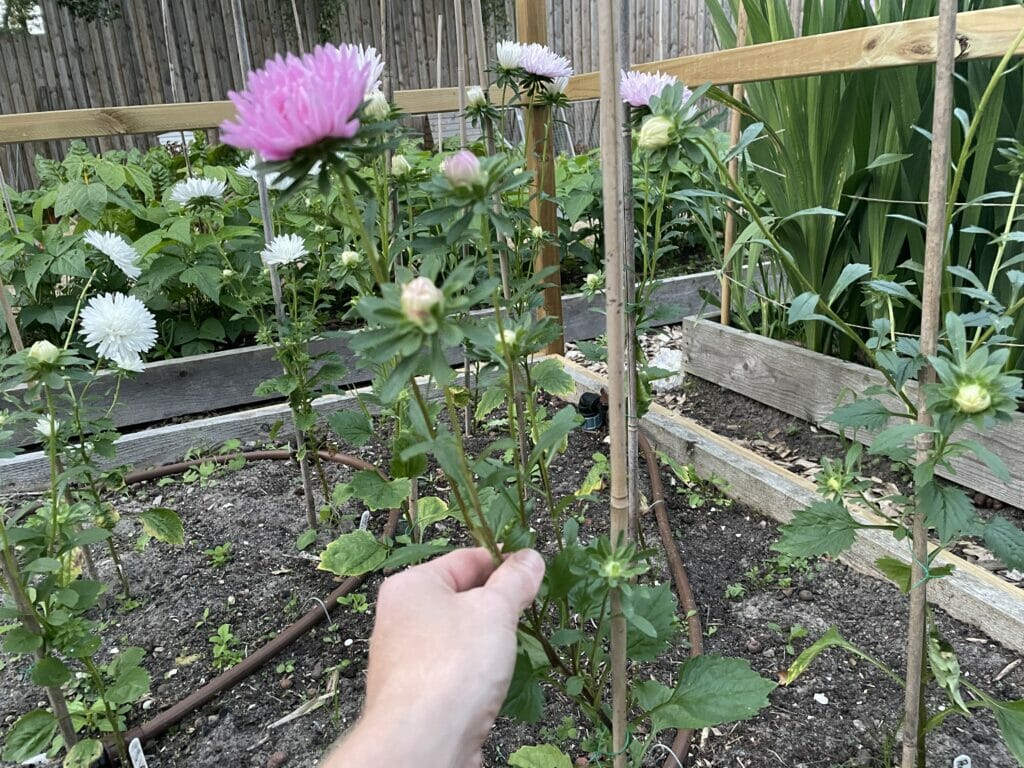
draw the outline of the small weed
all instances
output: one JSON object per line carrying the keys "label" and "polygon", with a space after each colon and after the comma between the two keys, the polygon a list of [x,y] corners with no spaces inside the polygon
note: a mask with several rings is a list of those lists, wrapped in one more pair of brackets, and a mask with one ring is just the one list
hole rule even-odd
{"label": "small weed", "polygon": [[213,665],[215,669],[227,669],[239,663],[244,656],[237,648],[238,642],[232,632],[230,625],[225,623],[219,626],[215,634],[209,637],[209,641],[212,645]]}
{"label": "small weed", "polygon": [[540,737],[542,741],[556,744],[570,741],[574,741],[579,738],[579,730],[573,718],[565,716],[557,727],[542,727],[540,730]]}
{"label": "small weed", "polygon": [[195,628],[199,628],[207,624],[209,617],[210,612],[210,608],[206,607],[203,612],[202,617],[195,625]]}
{"label": "small weed", "polygon": [[182,476],[182,481],[187,484],[193,484],[198,482],[200,486],[204,488],[211,484],[213,476],[217,469],[217,465],[212,462],[203,462],[198,465],[186,471]]}
{"label": "small weed", "polygon": [[364,594],[356,592],[338,598],[338,604],[346,607],[354,613],[363,614],[367,613],[369,609],[369,604]]}
{"label": "small weed", "polygon": [[738,599],[746,594],[746,587],[740,583],[731,583],[726,586],[725,591],[725,597],[729,599]]}
{"label": "small weed", "polygon": [[280,663],[276,667],[276,673],[284,675],[289,675],[293,673],[295,669],[295,659],[290,659]]}
{"label": "small weed", "polygon": [[204,554],[209,558],[211,566],[215,568],[224,568],[232,559],[232,545],[229,541],[209,549],[204,550]]}
{"label": "small weed", "polygon": [[726,494],[727,485],[726,481],[713,475],[708,478],[702,478],[697,472],[693,465],[683,465],[662,452],[658,452],[658,459],[671,470],[674,476],[670,481],[679,493],[686,496],[688,505],[692,508],[699,508],[709,504],[716,507],[725,508],[731,507],[732,501]]}
{"label": "small weed", "polygon": [[783,630],[782,626],[774,622],[768,622],[767,627],[772,631],[785,639],[785,654],[792,656],[796,655],[794,641],[807,636],[808,630],[799,624],[795,624],[788,628],[788,633]]}
{"label": "small weed", "polygon": [[788,589],[793,588],[794,581],[807,582],[813,580],[816,568],[811,559],[780,554],[765,560],[760,566],[753,566],[743,574],[745,579],[755,588],[763,588]]}

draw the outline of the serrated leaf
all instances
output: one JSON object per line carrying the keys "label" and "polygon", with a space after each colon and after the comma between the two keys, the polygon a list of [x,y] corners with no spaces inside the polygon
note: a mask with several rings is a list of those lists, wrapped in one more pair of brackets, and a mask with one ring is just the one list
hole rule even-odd
{"label": "serrated leaf", "polygon": [[856,522],[842,504],[832,501],[819,501],[796,513],[791,521],[780,528],[782,538],[771,547],[777,551],[796,557],[812,557],[826,554],[836,556],[851,546],[855,539],[856,531],[863,526]]}
{"label": "serrated leaf", "polygon": [[983,462],[996,478],[1006,483],[1011,482],[1011,476],[1003,460],[979,441],[967,439],[957,441],[958,444],[965,447],[976,456],[979,460]]}
{"label": "serrated leaf", "polygon": [[987,523],[984,528],[984,540],[986,545],[1001,562],[1011,569],[1024,570],[1024,533],[1011,522],[1001,516],[997,516]]}
{"label": "serrated leaf", "polygon": [[296,539],[295,546],[298,551],[303,551],[313,544],[316,540],[317,536],[317,531],[314,529],[305,529]]}
{"label": "serrated leaf", "polygon": [[492,387],[484,390],[477,405],[474,413],[477,420],[481,420],[493,411],[506,403],[507,399],[505,390],[499,387]]}
{"label": "serrated leaf", "polygon": [[572,768],[572,763],[569,757],[552,745],[548,744],[533,746],[523,746],[509,756],[508,765],[514,768]]}
{"label": "serrated leaf", "polygon": [[408,496],[410,491],[410,485],[407,478],[398,478],[387,482],[375,470],[362,470],[354,474],[348,485],[352,496],[359,499],[372,511],[391,509],[396,508],[402,504]]}
{"label": "serrated leaf", "polygon": [[106,691],[103,697],[112,704],[117,705],[127,704],[135,701],[150,689],[150,677],[146,669],[135,666],[123,671]]}
{"label": "serrated leaf", "polygon": [[321,554],[318,568],[344,577],[361,575],[376,570],[381,567],[388,555],[388,548],[380,542],[368,531],[360,529],[339,537],[329,544]]}
{"label": "serrated leaf", "polygon": [[529,723],[537,722],[542,717],[544,706],[544,694],[529,654],[521,649],[517,655],[512,680],[499,715],[513,718],[522,722]]}
{"label": "serrated leaf", "polygon": [[186,269],[180,273],[179,278],[182,282],[197,288],[214,302],[219,302],[222,274],[221,269],[208,265],[197,265]]}
{"label": "serrated leaf", "polygon": [[4,637],[3,650],[5,653],[16,654],[24,654],[29,653],[42,646],[43,640],[41,636],[30,632],[22,626],[19,625],[7,632]]}
{"label": "serrated leaf", "polygon": [[662,654],[673,642],[675,635],[675,626],[673,620],[675,613],[675,598],[667,583],[656,587],[635,587],[628,598],[623,597],[623,609],[632,628],[639,631],[630,631],[627,636],[627,651],[630,658],[636,661],[652,661]]}
{"label": "serrated leaf", "polygon": [[148,536],[172,545],[184,545],[184,529],[181,519],[175,511],[167,508],[152,508],[138,515],[144,531]]}
{"label": "serrated leaf", "polygon": [[1024,766],[1024,700],[1009,702],[1001,702],[984,699],[994,713],[997,723],[1007,747],[1019,763]]}
{"label": "serrated leaf", "polygon": [[836,407],[830,418],[838,427],[854,429],[865,428],[872,430],[882,429],[893,415],[881,401],[871,398],[865,398]]}
{"label": "serrated leaf", "polygon": [[964,491],[956,487],[939,484],[933,480],[918,487],[917,492],[918,506],[923,510],[928,526],[935,528],[942,542],[948,542],[970,528],[976,517],[973,504]]}
{"label": "serrated leaf", "polygon": [[62,768],[90,768],[103,755],[103,746],[101,742],[95,739],[86,739],[76,743],[66,754],[62,764]]}
{"label": "serrated leaf", "polygon": [[372,422],[362,411],[339,411],[329,415],[327,421],[332,430],[344,441],[356,447],[363,446],[373,438],[375,433]]}
{"label": "serrated leaf", "polygon": [[898,424],[884,430],[875,437],[869,449],[869,453],[887,455],[897,460],[910,450],[910,442],[918,435],[936,431],[934,427],[929,427],[919,424]]}
{"label": "serrated leaf", "polygon": [[418,499],[417,504],[417,512],[416,525],[421,531],[434,524],[451,516],[448,503],[438,497],[432,496],[429,496]]}
{"label": "serrated leaf", "polygon": [[531,369],[530,373],[533,383],[540,389],[554,396],[566,397],[575,393],[575,385],[573,379],[563,368],[561,364],[555,359],[545,359],[534,365]]}
{"label": "serrated leaf", "polygon": [[385,569],[395,569],[418,563],[438,555],[452,551],[455,547],[441,544],[422,543],[424,544],[410,544],[399,547],[386,558],[381,567]]}
{"label": "serrated leaf", "polygon": [[63,685],[71,676],[71,672],[60,660],[50,656],[45,656],[34,664],[31,669],[31,678],[34,683],[42,687],[57,687]]}
{"label": "serrated leaf", "polygon": [[56,718],[46,710],[34,710],[19,718],[7,733],[2,758],[13,763],[20,763],[41,753],[46,752],[57,730],[58,724]]}
{"label": "serrated leaf", "polygon": [[664,727],[687,728],[700,728],[747,719],[769,704],[767,695],[778,686],[754,672],[746,660],[710,655],[703,655],[684,662],[680,667],[679,682],[670,699],[652,712],[652,718]]}
{"label": "serrated leaf", "polygon": [[[883,557],[875,561],[875,566],[904,593],[909,593],[911,584],[911,568],[909,564],[895,558]],[[943,577],[953,573],[954,565],[930,566],[928,572],[930,578]]]}

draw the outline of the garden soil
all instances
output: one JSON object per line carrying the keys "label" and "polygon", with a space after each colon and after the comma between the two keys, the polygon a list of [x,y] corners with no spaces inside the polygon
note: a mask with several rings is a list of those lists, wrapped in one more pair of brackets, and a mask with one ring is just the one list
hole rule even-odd
{"label": "garden soil", "polygon": [[[152,678],[151,693],[129,712],[129,725],[144,722],[214,677],[210,638],[221,624],[229,624],[240,654],[251,652],[332,591],[338,581],[316,567],[315,552],[327,542],[326,536],[302,553],[294,543],[305,527],[297,469],[286,462],[259,462],[236,471],[220,470],[206,483],[149,483],[132,488],[116,501],[122,517],[116,531],[138,607],[112,599],[97,617],[105,623],[103,662],[125,647],[142,646]],[[826,559],[810,564],[780,562],[769,548],[777,535],[774,523],[725,498],[712,486],[689,487],[669,482],[669,515],[700,609],[706,652],[744,657],[760,673],[774,680],[798,652],[831,626],[896,669],[902,667],[906,600],[896,589]],[[365,613],[346,605],[333,608],[330,618],[257,673],[196,712],[146,749],[152,768],[203,768],[216,766],[309,767],[353,724],[359,712],[377,577],[360,590],[368,602]],[[769,707],[752,720],[700,731],[688,758],[690,766],[742,768],[889,767],[899,752],[896,737],[903,696],[897,685],[873,667],[839,651],[828,651],[793,685],[775,690]],[[958,654],[964,676],[999,699],[1024,699],[1024,666],[1017,655],[936,610],[937,623]],[[519,746],[554,740],[579,764],[610,765],[584,748],[589,732],[563,727],[563,719],[576,713],[552,693],[544,723],[531,726],[499,721],[484,749],[485,766],[503,766]],[[1000,742],[993,717],[981,712],[969,720],[952,716],[928,741],[929,765],[947,768],[959,754],[969,755],[973,768],[1008,768],[1015,763]],[[40,690],[29,685],[27,661],[1,658],[0,733],[5,733],[17,716],[44,702]],[[141,530],[135,514],[153,505],[175,508],[183,518],[187,544],[178,548],[153,541],[142,553],[133,550]],[[595,452],[607,450],[604,433],[576,431],[553,476],[566,494],[578,487]],[[689,652],[681,634],[679,644],[661,663],[634,670],[639,680],[650,676],[670,685]],[[580,512],[583,536],[602,533],[607,504],[594,503]],[[206,551],[231,542],[231,559],[216,568]],[[371,445],[360,452],[369,461],[383,462],[383,448]],[[643,523],[648,544],[658,541],[652,515]],[[101,574],[113,584],[112,563],[99,556]],[[646,764],[661,765],[667,751],[655,749]],[[669,579],[660,554],[656,559],[655,578]],[[331,479],[343,480],[348,470],[331,467]],[[370,527],[380,530],[383,514]]]}

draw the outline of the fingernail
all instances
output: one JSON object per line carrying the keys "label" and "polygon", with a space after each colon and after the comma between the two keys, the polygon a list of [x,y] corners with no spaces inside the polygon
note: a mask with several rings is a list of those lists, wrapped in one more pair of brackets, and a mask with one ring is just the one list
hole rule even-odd
{"label": "fingernail", "polygon": [[518,561],[518,563],[532,571],[542,570],[545,566],[542,556],[536,550],[530,549],[524,549],[516,552],[511,556]]}

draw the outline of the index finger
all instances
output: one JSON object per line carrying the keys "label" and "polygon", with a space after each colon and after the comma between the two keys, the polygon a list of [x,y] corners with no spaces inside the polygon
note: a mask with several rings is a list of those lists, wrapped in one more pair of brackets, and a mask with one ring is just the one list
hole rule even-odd
{"label": "index finger", "polygon": [[484,548],[473,548],[454,551],[416,567],[421,573],[438,579],[454,592],[464,592],[484,585],[495,568],[491,553]]}

